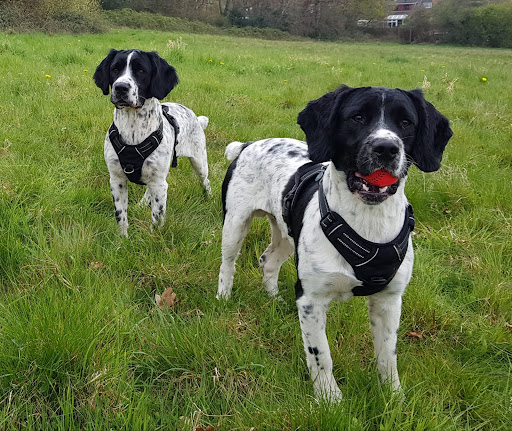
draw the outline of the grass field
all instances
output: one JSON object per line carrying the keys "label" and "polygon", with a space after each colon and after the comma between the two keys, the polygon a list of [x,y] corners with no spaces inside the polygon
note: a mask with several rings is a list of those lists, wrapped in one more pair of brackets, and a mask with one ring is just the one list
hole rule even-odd
{"label": "grass field", "polygon": [[[189,430],[210,425],[217,430],[512,430],[512,83],[510,79],[512,51],[445,47],[267,41],[216,36],[124,30],[101,35],[57,36],[0,34],[0,430]],[[405,296],[398,346],[398,367],[406,394],[405,401],[392,400],[387,388],[379,385],[364,298],[331,306],[327,330],[333,353],[334,373],[345,396],[340,406],[317,404],[308,378],[293,292],[295,271],[291,260],[283,266],[280,281],[282,300],[271,300],[262,288],[257,259],[268,243],[268,228],[264,222],[254,223],[239,260],[232,301],[220,304],[215,299],[220,253],[222,215],[220,187],[228,163],[222,156],[226,143],[274,136],[303,137],[295,118],[306,103],[343,83],[352,86],[379,85],[409,89],[423,86],[427,98],[451,120],[454,136],[447,148],[441,170],[431,175],[412,169],[406,190],[417,216],[415,273]],[[135,204],[143,195],[142,187],[130,186],[130,241],[118,237],[103,156],[103,138],[112,118],[112,105],[91,80],[95,68],[111,47],[156,50],[177,68],[182,83],[167,97],[211,118],[206,131],[213,199],[205,199],[188,163],[183,159],[169,177],[168,219],[163,229],[151,233],[149,210]],[[172,286],[180,301],[166,313],[156,308],[153,296]]]}

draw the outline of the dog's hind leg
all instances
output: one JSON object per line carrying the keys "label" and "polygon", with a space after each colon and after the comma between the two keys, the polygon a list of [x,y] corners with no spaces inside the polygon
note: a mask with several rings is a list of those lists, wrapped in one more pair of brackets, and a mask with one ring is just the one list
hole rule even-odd
{"label": "dog's hind leg", "polygon": [[278,295],[278,278],[281,266],[294,252],[293,244],[291,244],[287,237],[281,232],[274,216],[268,214],[267,217],[271,227],[271,242],[259,259],[259,263],[263,273],[263,282],[268,293],[272,296]]}
{"label": "dog's hind leg", "polygon": [[150,206],[151,202],[151,197],[149,189],[148,190],[147,186],[144,194],[143,197],[139,203],[140,205],[145,206]]}
{"label": "dog's hind leg", "polygon": [[236,260],[241,249],[244,240],[248,232],[253,217],[252,213],[241,217],[240,214],[230,215],[229,210],[225,217],[222,234],[222,261],[219,273],[219,277],[217,299],[229,299],[232,289]]}
{"label": "dog's hind leg", "polygon": [[396,349],[402,301],[401,295],[383,292],[369,296],[367,301],[371,326],[374,342],[374,348],[377,361],[377,367],[383,382],[391,384],[394,391],[401,391],[400,382],[397,370],[397,353]]}
{"label": "dog's hind leg", "polygon": [[208,195],[212,195],[210,184],[208,177],[208,170],[207,159],[206,155],[203,157],[189,157],[189,160],[194,171],[198,177],[204,190]]}

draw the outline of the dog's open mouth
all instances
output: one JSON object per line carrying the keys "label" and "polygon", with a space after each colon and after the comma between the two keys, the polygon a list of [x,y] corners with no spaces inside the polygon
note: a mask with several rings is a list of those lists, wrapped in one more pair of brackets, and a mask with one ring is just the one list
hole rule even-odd
{"label": "dog's open mouth", "polygon": [[354,172],[347,172],[347,184],[350,191],[360,197],[366,204],[377,204],[382,202],[392,195],[395,194],[400,183],[400,179],[390,186],[381,187],[371,184]]}
{"label": "dog's open mouth", "polygon": [[117,101],[119,102],[113,102],[114,106],[118,109],[130,108],[135,109],[139,109],[143,106],[140,104],[131,104],[127,102],[121,101]]}

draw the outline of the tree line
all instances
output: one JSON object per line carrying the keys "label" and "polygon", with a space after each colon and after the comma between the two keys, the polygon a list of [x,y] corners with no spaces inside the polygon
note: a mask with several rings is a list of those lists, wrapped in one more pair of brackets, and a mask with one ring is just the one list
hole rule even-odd
{"label": "tree line", "polygon": [[404,28],[412,30],[413,38],[416,42],[441,43],[508,48],[512,48],[512,1],[508,0],[488,1],[466,0],[440,0],[434,9],[417,9],[405,23]]}
{"label": "tree line", "polygon": [[224,26],[272,28],[288,32],[292,34],[309,37],[334,39],[344,35],[350,30],[354,30],[358,19],[377,20],[383,19],[389,7],[389,2],[385,0],[166,0],[100,0],[102,9],[115,9],[128,7],[137,11],[154,12],[169,16],[201,20],[219,26]]}
{"label": "tree line", "polygon": [[[219,27],[244,27],[277,29],[294,35],[333,40],[344,38],[385,38],[400,39],[405,42],[442,43],[512,48],[512,0],[439,0],[432,9],[416,8],[401,28],[388,29],[385,22],[386,16],[392,13],[396,3],[389,0],[0,0],[0,29],[19,26],[21,22],[30,21],[35,29],[45,29],[54,24],[66,31],[100,31],[109,25],[100,25],[102,10],[113,12],[123,9],[201,21]],[[358,26],[362,21],[365,26]]]}

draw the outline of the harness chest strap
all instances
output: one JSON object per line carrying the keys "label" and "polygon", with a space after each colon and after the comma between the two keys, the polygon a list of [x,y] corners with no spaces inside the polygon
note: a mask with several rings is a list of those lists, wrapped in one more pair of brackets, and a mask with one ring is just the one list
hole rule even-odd
{"label": "harness chest strap", "polygon": [[405,211],[405,219],[401,231],[395,239],[387,243],[375,243],[367,240],[358,235],[339,214],[330,210],[324,193],[321,179],[318,186],[319,203],[321,218],[320,224],[325,235],[337,250],[353,268],[356,278],[362,281],[364,285],[355,287],[352,291],[355,296],[366,296],[383,290],[395,276],[407,254],[410,233],[414,228],[415,222],[412,205],[408,204]]}
{"label": "harness chest strap", "polygon": [[300,199],[302,193],[313,188],[318,189],[318,195],[321,218],[321,227],[325,235],[337,250],[351,266],[357,279],[362,281],[362,286],[355,287],[352,291],[355,296],[368,296],[383,290],[394,277],[404,259],[407,252],[410,232],[414,229],[415,221],[411,204],[406,207],[404,224],[398,236],[392,241],[388,243],[375,243],[368,241],[357,234],[340,215],[330,210],[323,190],[322,181],[325,165],[309,163],[300,167],[295,175],[295,183],[289,192],[283,198],[283,216],[291,233],[295,205]]}
{"label": "harness chest strap", "polygon": [[[159,128],[150,134],[142,143],[135,145],[129,145],[125,144],[119,133],[117,126],[113,122],[108,131],[110,141],[119,159],[123,171],[131,182],[142,185],[146,185],[141,180],[142,167],[145,161],[159,146],[163,138],[163,122],[161,122]],[[179,127],[174,117],[168,113],[169,108],[163,104],[162,109],[163,114],[175,131],[175,140],[173,148],[172,167],[177,167],[176,148],[178,141]]]}

